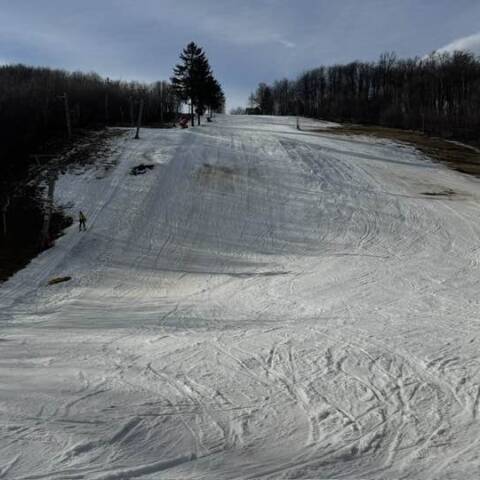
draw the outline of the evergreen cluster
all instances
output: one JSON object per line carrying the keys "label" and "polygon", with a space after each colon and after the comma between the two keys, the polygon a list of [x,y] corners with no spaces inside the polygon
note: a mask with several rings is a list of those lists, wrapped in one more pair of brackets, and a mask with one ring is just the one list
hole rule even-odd
{"label": "evergreen cluster", "polygon": [[208,110],[210,114],[214,112],[222,111],[225,103],[225,98],[221,86],[214,76],[207,57],[205,53],[201,47],[197,46],[194,42],[190,42],[183,50],[180,56],[181,63],[177,64],[174,68],[174,74],[171,80],[173,87],[177,94],[178,98],[189,105],[192,125],[194,125],[194,115],[196,112],[199,125],[201,116]]}

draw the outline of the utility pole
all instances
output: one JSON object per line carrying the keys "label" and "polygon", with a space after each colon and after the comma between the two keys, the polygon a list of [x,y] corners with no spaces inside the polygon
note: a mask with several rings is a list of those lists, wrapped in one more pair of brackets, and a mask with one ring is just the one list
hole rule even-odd
{"label": "utility pole", "polygon": [[135,139],[139,139],[139,133],[141,125],[143,112],[144,102],[143,97],[140,101],[137,122],[136,134],[134,138]]}
{"label": "utility pole", "polygon": [[105,119],[105,126],[109,125],[108,124],[109,118],[109,94],[108,96],[109,88],[109,78],[107,78],[106,81],[105,97],[104,101]]}
{"label": "utility pole", "polygon": [[299,130],[300,130],[299,110],[299,106],[298,97],[295,102],[296,108],[296,129]]}

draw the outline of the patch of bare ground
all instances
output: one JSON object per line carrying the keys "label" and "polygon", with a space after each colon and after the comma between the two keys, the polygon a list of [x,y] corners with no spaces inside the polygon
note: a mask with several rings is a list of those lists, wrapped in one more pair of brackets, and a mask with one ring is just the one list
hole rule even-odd
{"label": "patch of bare ground", "polygon": [[444,189],[446,190],[427,192],[422,192],[423,195],[435,197],[451,197],[456,194],[454,193],[456,192],[451,189]]}
{"label": "patch of bare ground", "polygon": [[220,193],[226,194],[234,192],[241,173],[250,174],[250,172],[242,172],[240,168],[221,165],[213,165],[209,163],[204,163],[194,172],[194,178],[201,184],[203,188],[212,189]]}
{"label": "patch of bare ground", "polygon": [[96,177],[100,178],[108,173],[108,172],[115,164],[115,160],[112,155],[112,145],[110,140],[116,137],[127,134],[127,130],[118,128],[109,128],[96,131],[88,131],[80,132],[69,142],[57,144],[51,144],[46,146],[55,152],[55,157],[60,160],[59,164],[63,170],[78,170],[83,171],[83,167],[88,166],[93,166],[99,172]]}
{"label": "patch of bare ground", "polygon": [[337,135],[346,135],[369,136],[382,139],[387,139],[411,145],[432,159],[438,161],[447,165],[451,168],[464,173],[480,177],[480,149],[473,146],[451,141],[437,137],[433,137],[416,131],[405,130],[375,126],[369,126],[345,124],[339,127],[326,130],[315,130],[321,133],[325,133]]}
{"label": "patch of bare ground", "polygon": [[239,174],[239,169],[220,165],[212,165],[208,163],[203,163],[197,172],[197,176],[201,178],[216,178],[214,179],[228,178],[234,175]]}
{"label": "patch of bare ground", "polygon": [[[24,178],[24,184],[35,184],[28,188],[20,188],[18,194],[13,198],[11,206],[7,213],[9,221],[7,238],[0,237],[0,284],[27,265],[30,261],[46,248],[39,244],[40,232],[42,224],[42,199],[46,194],[41,184],[41,180],[46,170],[57,170],[59,174],[68,171],[82,173],[86,168],[95,168],[97,172],[97,178],[103,178],[115,164],[115,157],[111,155],[112,151],[111,139],[128,132],[124,129],[108,128],[109,129],[76,131],[72,139],[58,138],[45,143],[32,157],[34,164],[28,178]],[[53,240],[63,235],[64,229],[72,224],[72,219],[61,209],[56,206],[51,220],[50,233]]]}
{"label": "patch of bare ground", "polygon": [[148,128],[159,129],[169,129],[177,127],[175,126],[177,125],[173,122],[150,122],[144,125]]}
{"label": "patch of bare ground", "polygon": [[195,172],[195,176],[199,182],[204,183],[213,183],[225,186],[233,185],[234,180],[236,176],[240,175],[240,169],[226,166],[218,165],[214,165],[207,163],[203,163],[199,169]]}

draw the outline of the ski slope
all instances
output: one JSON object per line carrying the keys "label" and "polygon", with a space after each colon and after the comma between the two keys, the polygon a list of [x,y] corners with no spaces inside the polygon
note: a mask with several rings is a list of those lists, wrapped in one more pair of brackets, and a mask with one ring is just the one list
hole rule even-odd
{"label": "ski slope", "polygon": [[[114,167],[105,171],[100,167],[63,174],[56,188],[57,202],[88,215],[86,234],[73,225],[56,244],[0,288],[0,479],[119,479],[206,478],[474,479],[480,477],[480,182],[430,161],[410,147],[387,141],[295,130],[295,118],[225,117],[205,126],[184,130],[143,130],[137,142],[128,135],[112,140]],[[143,175],[131,176],[130,169],[144,162],[156,167]],[[71,275],[72,281],[48,287],[49,278]],[[332,125],[303,121],[304,128],[311,130]]]}

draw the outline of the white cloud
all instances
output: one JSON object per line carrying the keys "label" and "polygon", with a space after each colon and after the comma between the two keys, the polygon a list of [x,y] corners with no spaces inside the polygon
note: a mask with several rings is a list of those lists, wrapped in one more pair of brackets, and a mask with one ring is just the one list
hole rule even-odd
{"label": "white cloud", "polygon": [[296,46],[296,44],[290,41],[286,40],[282,38],[279,38],[277,41],[281,44],[287,48],[295,48]]}
{"label": "white cloud", "polygon": [[441,48],[436,51],[439,53],[445,52],[462,51],[470,51],[476,55],[480,55],[480,32],[475,34],[457,39]]}

